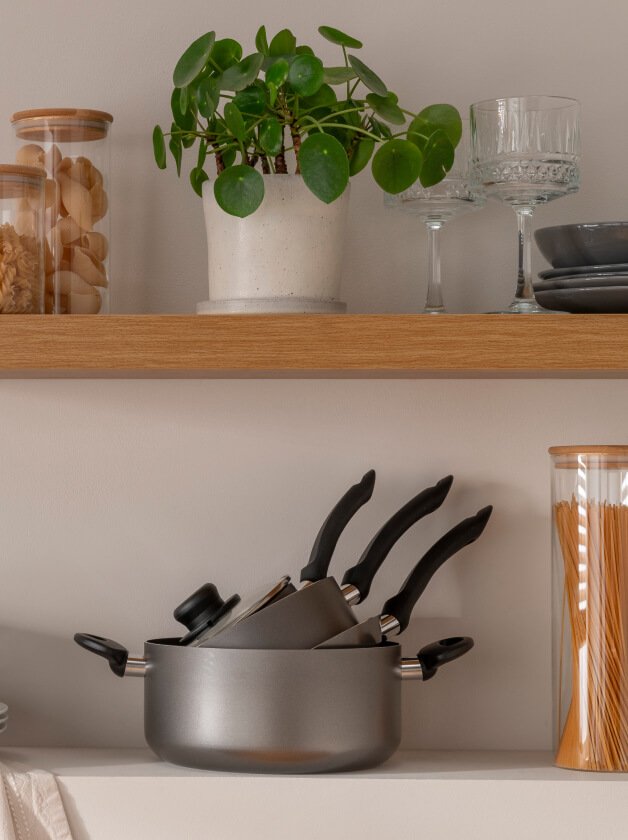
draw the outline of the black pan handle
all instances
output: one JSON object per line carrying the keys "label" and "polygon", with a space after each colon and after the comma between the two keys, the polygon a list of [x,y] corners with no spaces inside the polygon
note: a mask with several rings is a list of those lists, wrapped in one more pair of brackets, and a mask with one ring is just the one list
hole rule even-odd
{"label": "black pan handle", "polygon": [[372,496],[376,475],[374,470],[370,470],[363,477],[361,481],[352,486],[337,503],[326,519],[318,533],[313,545],[308,563],[302,570],[300,578],[301,582],[307,581],[312,582],[320,580],[326,577],[334,550],[343,531],[351,519],[364,504],[369,501]]}
{"label": "black pan handle", "polygon": [[111,669],[116,676],[123,677],[124,675],[129,654],[128,650],[123,646],[117,642],[106,638],[91,634],[81,633],[74,634],[74,640],[79,646],[108,660]]}
{"label": "black pan handle", "polygon": [[421,665],[423,682],[432,678],[440,667],[460,657],[473,648],[474,644],[474,640],[470,637],[463,637],[458,636],[444,639],[430,644],[422,648],[416,656]]}
{"label": "black pan handle", "polygon": [[360,603],[368,596],[372,582],[377,572],[395,544],[410,527],[422,518],[438,509],[444,501],[453,483],[453,476],[449,475],[417,495],[396,512],[382,527],[372,539],[355,566],[347,570],[341,584],[354,586],[360,593]]}
{"label": "black pan handle", "polygon": [[435,543],[419,561],[404,582],[398,593],[387,600],[383,607],[382,614],[393,616],[399,623],[399,633],[408,626],[413,609],[434,574],[444,562],[467,545],[477,540],[484,530],[492,512],[492,506],[487,506],[479,511],[476,515],[465,519],[456,525]]}

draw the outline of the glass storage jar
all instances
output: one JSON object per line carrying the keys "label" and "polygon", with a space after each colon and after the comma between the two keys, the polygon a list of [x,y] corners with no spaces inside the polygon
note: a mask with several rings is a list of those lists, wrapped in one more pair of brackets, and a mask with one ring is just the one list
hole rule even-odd
{"label": "glass storage jar", "polygon": [[85,109],[40,109],[16,112],[11,119],[18,143],[16,163],[42,167],[46,171],[45,194],[45,224],[49,258],[46,262],[46,312],[61,314],[95,314],[109,312],[109,252],[110,230],[109,205],[109,152],[108,131],[113,118],[109,113]]}
{"label": "glass storage jar", "polygon": [[556,764],[566,768],[597,771],[628,771],[628,446],[558,446],[549,449],[552,460],[554,684]]}
{"label": "glass storage jar", "polygon": [[45,242],[44,231],[44,189],[45,173],[39,169],[25,166],[5,164],[0,166],[0,314],[27,314],[43,312]]}

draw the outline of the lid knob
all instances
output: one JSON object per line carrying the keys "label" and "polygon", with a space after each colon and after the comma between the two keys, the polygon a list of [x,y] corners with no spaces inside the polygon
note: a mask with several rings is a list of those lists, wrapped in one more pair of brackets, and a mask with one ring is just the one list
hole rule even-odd
{"label": "lid knob", "polygon": [[240,596],[236,594],[224,601],[220,595],[215,585],[211,583],[207,583],[200,587],[180,604],[176,608],[173,613],[175,620],[183,624],[190,631],[180,640],[180,644],[187,644],[204,630],[215,625],[220,618],[236,606],[240,601]]}

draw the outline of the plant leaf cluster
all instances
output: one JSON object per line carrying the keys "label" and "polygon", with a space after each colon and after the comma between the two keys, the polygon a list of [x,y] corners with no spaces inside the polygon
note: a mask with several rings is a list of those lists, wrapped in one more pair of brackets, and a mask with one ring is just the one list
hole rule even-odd
{"label": "plant leaf cluster", "polygon": [[400,193],[418,180],[425,188],[440,182],[451,168],[462,127],[458,110],[447,104],[431,105],[416,113],[401,107],[397,97],[368,65],[352,51],[362,49],[361,41],[333,27],[321,26],[318,31],[323,38],[340,48],[343,61],[327,67],[308,45],[299,45],[293,33],[285,28],[269,40],[264,25],[255,36],[255,51],[245,55],[242,45],[232,38],[217,39],[214,31],[206,32],[188,47],[175,65],[171,101],[172,122],[169,132],[156,125],[153,132],[153,151],[158,168],[167,168],[167,146],[180,176],[184,150],[197,146],[196,159],[189,176],[192,187],[200,196],[211,158],[215,163],[214,195],[220,207],[228,213],[242,218],[256,211],[264,197],[264,174],[287,174],[286,152],[292,152],[306,186],[322,201],[330,204],[344,192],[350,178],[370,165],[375,182],[388,193]]}

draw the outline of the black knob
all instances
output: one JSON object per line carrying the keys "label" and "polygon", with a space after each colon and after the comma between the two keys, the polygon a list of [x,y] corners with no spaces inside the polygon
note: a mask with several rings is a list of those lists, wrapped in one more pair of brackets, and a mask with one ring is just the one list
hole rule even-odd
{"label": "black knob", "polygon": [[174,618],[185,626],[189,632],[180,640],[180,644],[187,644],[207,628],[212,627],[228,612],[240,602],[240,596],[236,594],[225,601],[223,600],[214,584],[206,583],[184,600],[174,611]]}

